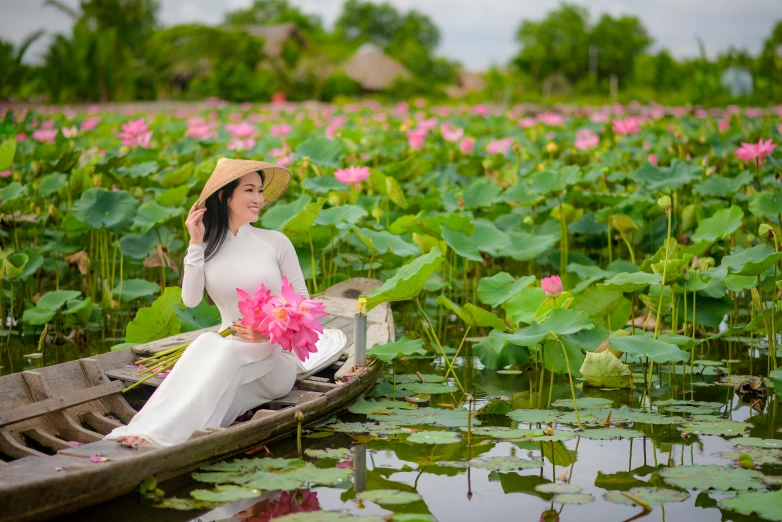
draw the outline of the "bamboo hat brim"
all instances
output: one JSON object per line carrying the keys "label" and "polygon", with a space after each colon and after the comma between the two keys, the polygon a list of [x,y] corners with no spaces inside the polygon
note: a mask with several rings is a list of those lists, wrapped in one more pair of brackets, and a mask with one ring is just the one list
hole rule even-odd
{"label": "bamboo hat brim", "polygon": [[220,158],[215,168],[206,183],[199,198],[198,208],[204,207],[207,199],[227,184],[249,173],[263,171],[265,180],[264,179],[263,192],[264,202],[259,209],[260,210],[271,204],[285,192],[291,182],[291,173],[285,168],[275,164],[260,161]]}

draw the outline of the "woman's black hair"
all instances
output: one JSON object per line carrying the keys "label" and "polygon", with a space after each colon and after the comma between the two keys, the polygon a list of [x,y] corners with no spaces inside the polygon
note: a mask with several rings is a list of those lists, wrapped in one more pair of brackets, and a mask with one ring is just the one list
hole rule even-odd
{"label": "woman's black hair", "polygon": [[[229,226],[229,214],[228,201],[233,195],[239,183],[239,178],[228,183],[207,198],[205,203],[206,211],[204,214],[203,219],[205,230],[203,241],[205,244],[204,260],[207,261],[216,255],[225,240],[227,230]],[[183,258],[179,283],[182,286],[184,275],[184,260]],[[261,178],[261,185],[263,186],[265,182],[265,176],[263,171],[257,171]]]}

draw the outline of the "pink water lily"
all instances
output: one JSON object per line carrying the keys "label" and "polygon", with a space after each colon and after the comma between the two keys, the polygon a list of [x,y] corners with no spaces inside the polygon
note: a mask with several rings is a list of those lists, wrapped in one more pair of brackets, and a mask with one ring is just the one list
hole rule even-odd
{"label": "pink water lily", "polygon": [[486,145],[486,151],[490,154],[507,154],[513,142],[513,137],[506,138],[497,140],[493,140]]}
{"label": "pink water lily", "polygon": [[347,168],[335,171],[334,175],[336,179],[344,184],[351,184],[358,190],[360,187],[359,183],[369,177],[370,173],[369,167],[352,166]]}
{"label": "pink water lily", "polygon": [[55,129],[46,129],[42,128],[37,130],[33,131],[32,135],[33,139],[34,139],[40,143],[44,143],[53,144],[57,135],[58,135],[59,131]]}
{"label": "pink water lily", "polygon": [[253,148],[257,142],[252,137],[244,139],[238,138],[232,139],[227,145],[228,150],[249,150]]}
{"label": "pink water lily", "polygon": [[459,144],[460,151],[464,154],[469,154],[474,150],[475,142],[474,138],[466,137],[461,140]]}
{"label": "pink water lily", "polygon": [[235,139],[246,139],[250,138],[254,135],[255,131],[255,126],[248,122],[243,122],[235,124],[225,124],[225,130],[232,135]]}
{"label": "pink water lily", "polygon": [[78,134],[78,128],[74,125],[70,127],[64,127],[60,130],[65,138],[75,138]]}
{"label": "pink water lily", "polygon": [[651,165],[656,166],[658,165],[658,158],[656,154],[652,154],[648,155],[647,159]]}
{"label": "pink water lily", "polygon": [[613,131],[618,134],[623,135],[634,134],[640,132],[640,126],[639,128],[640,120],[636,117],[631,117],[626,119],[620,120],[614,120],[612,127]]}
{"label": "pink water lily", "polygon": [[121,132],[117,135],[122,141],[123,145],[133,148],[141,147],[142,148],[149,148],[151,138],[153,133],[149,129],[143,117],[139,119],[131,121],[121,126]]}
{"label": "pink water lily", "polygon": [[417,128],[411,130],[407,132],[408,143],[410,147],[415,150],[419,150],[423,148],[426,136],[428,135],[428,130],[424,128]]}
{"label": "pink water lily", "polygon": [[292,130],[292,126],[285,124],[271,126],[270,133],[272,136],[281,137],[287,136]]}
{"label": "pink water lily", "polygon": [[541,286],[544,292],[547,296],[551,298],[555,298],[561,295],[563,288],[561,280],[558,274],[550,277],[542,279]]}
{"label": "pink water lily", "polygon": [[597,147],[599,144],[600,139],[598,135],[588,129],[584,129],[576,132],[576,138],[574,144],[575,148],[582,150],[590,150]]}
{"label": "pink water lily", "polygon": [[765,141],[761,138],[757,144],[741,142],[741,147],[735,150],[734,152],[739,159],[746,162],[753,162],[757,159],[762,166],[766,157],[772,153],[776,146],[771,139]]}
{"label": "pink water lily", "polygon": [[442,124],[440,128],[443,139],[450,142],[455,142],[462,138],[464,131],[462,128],[452,126],[451,124],[446,122],[447,123]]}
{"label": "pink water lily", "polygon": [[90,131],[96,128],[101,121],[101,117],[89,117],[84,120],[81,125],[81,131],[86,132]]}
{"label": "pink water lily", "polygon": [[4,171],[0,171],[0,177],[5,178],[9,177],[12,175],[12,171],[10,170],[6,170]]}

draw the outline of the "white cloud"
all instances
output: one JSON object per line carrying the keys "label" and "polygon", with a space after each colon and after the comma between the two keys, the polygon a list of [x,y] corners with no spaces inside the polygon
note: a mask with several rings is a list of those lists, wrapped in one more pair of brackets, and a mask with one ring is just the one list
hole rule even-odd
{"label": "white cloud", "polygon": [[[640,18],[655,41],[654,50],[668,48],[678,58],[698,55],[696,35],[702,38],[710,57],[731,47],[744,48],[754,54],[760,52],[764,40],[782,17],[782,3],[772,0],[662,0],[647,2],[635,0],[570,0],[589,8],[593,21],[602,13],[635,15]],[[430,16],[441,30],[441,43],[438,53],[460,61],[470,68],[483,69],[493,63],[506,63],[518,49],[513,37],[522,19],[540,19],[549,10],[559,6],[559,0],[538,0],[533,2],[517,0],[389,0],[400,10],[415,9]],[[0,7],[0,36],[18,44],[27,34],[40,28],[46,29],[48,33],[69,32],[71,23],[67,16],[50,7],[42,7],[40,0],[2,0]],[[222,22],[225,11],[251,5],[252,0],[161,0],[160,21],[165,25],[193,22],[216,24]],[[342,0],[290,0],[306,12],[320,15],[328,27],[332,27],[341,10]],[[38,42],[31,50],[27,59],[39,62],[48,45],[47,37]],[[76,7],[79,0],[64,0],[66,4]]]}

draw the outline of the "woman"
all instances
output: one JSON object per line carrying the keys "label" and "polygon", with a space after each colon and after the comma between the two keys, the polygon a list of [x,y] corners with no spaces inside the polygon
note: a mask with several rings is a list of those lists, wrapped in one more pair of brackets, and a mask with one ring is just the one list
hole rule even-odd
{"label": "woman", "polygon": [[[171,372],[127,426],[116,428],[106,437],[135,448],[148,444],[168,446],[185,441],[198,429],[227,426],[247,410],[286,395],[291,389],[301,366],[296,355],[270,342],[256,331],[241,324],[236,288],[240,288],[252,295],[262,282],[275,295],[279,294],[283,276],[287,278],[297,294],[309,297],[295,250],[289,239],[280,232],[253,227],[261,210],[277,199],[289,186],[291,175],[285,168],[262,162],[221,158],[199,197],[190,210],[186,222],[190,243],[185,257],[182,284],[182,301],[189,307],[195,307],[202,301],[204,288],[220,310],[222,321],[220,331],[230,326],[235,333],[225,339],[214,332],[203,333],[188,347]],[[318,352],[311,355],[306,364],[310,368],[329,358],[347,343],[342,331],[327,329],[317,344]]]}

